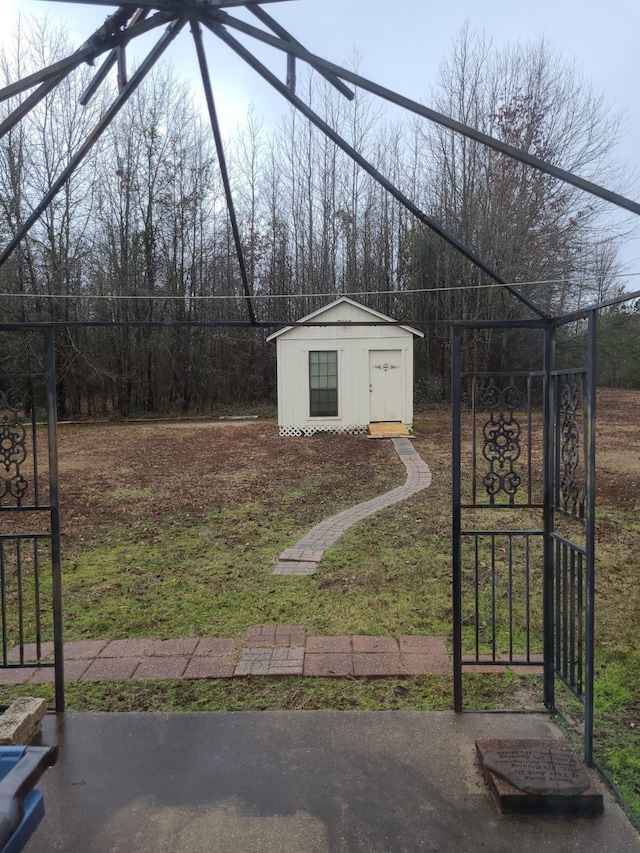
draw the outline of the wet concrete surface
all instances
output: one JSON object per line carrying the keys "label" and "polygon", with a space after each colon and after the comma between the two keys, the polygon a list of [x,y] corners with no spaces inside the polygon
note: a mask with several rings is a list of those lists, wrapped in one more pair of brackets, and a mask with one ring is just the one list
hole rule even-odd
{"label": "wet concrete surface", "polygon": [[498,814],[475,761],[475,739],[500,737],[545,738],[562,735],[545,716],[400,712],[240,712],[236,713],[148,714],[69,713],[44,719],[42,742],[60,744],[60,759],[38,784],[45,796],[46,818],[25,849],[27,853],[121,853],[321,853],[515,853],[592,853],[635,853],[640,850],[640,839],[615,802],[605,791],[605,814],[596,818],[503,817]]}

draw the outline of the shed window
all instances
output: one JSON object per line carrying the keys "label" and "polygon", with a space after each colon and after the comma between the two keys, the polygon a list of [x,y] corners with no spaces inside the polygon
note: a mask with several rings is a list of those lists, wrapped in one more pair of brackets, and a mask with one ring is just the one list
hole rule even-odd
{"label": "shed window", "polygon": [[337,378],[337,351],[310,351],[309,356],[310,417],[329,417],[338,415]]}

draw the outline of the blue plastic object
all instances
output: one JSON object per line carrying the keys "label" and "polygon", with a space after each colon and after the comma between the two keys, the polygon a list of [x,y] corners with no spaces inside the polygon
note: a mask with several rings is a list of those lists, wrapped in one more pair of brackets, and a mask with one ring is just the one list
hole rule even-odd
{"label": "blue plastic object", "polygon": [[0,751],[0,853],[20,853],[44,816],[44,803],[42,793],[33,788],[46,768],[54,764],[57,758],[57,747],[1,746]]}

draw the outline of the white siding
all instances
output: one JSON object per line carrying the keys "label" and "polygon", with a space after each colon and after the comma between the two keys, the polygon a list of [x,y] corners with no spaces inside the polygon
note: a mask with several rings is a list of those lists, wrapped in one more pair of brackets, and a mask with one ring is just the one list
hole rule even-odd
{"label": "white siding", "polygon": [[[401,419],[407,426],[411,425],[413,417],[413,333],[399,326],[351,326],[347,329],[336,326],[321,325],[322,320],[333,322],[371,322],[372,317],[370,313],[349,303],[343,303],[331,307],[319,318],[317,327],[309,326],[292,327],[277,338],[278,400],[278,418],[281,434],[294,434],[298,431],[308,434],[325,430],[339,431],[364,430],[370,421],[369,404],[369,350],[400,350],[402,355],[402,376],[397,379],[403,383],[403,409]],[[338,416],[334,418],[311,418],[309,412],[309,350],[336,350],[338,355]]]}

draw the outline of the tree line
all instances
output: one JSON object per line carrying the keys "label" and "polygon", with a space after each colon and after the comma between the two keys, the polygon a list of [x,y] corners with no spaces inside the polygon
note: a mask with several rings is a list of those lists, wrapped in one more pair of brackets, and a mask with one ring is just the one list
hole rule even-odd
{"label": "tree line", "polygon": [[[124,415],[175,411],[197,413],[248,400],[273,400],[275,393],[275,349],[264,341],[269,330],[152,325],[166,322],[209,323],[247,320],[246,304],[211,130],[186,82],[168,65],[160,65],[148,77],[0,271],[0,304],[4,321],[102,321],[106,327],[67,326],[56,334],[61,416]],[[253,108],[226,148],[254,313],[260,322],[289,323],[345,293],[404,322],[525,317],[531,312],[428,229],[303,117],[291,109],[274,129],[267,130]],[[618,285],[618,246],[624,235],[606,220],[602,204],[577,190],[448,131],[411,118],[391,118],[369,94],[357,90],[353,103],[310,75],[299,82],[299,94],[358,151],[425,212],[551,315],[612,295]],[[464,27],[426,98],[441,112],[588,178],[615,185],[619,178],[611,152],[620,123],[599,94],[542,42],[499,49]],[[106,86],[83,108],[78,101],[93,72],[86,67],[74,73],[0,141],[0,242],[7,245],[104,112],[114,93]],[[34,20],[20,26],[12,46],[0,55],[0,78],[9,83],[72,52],[64,31],[54,31],[49,22]],[[472,370],[531,367],[532,340],[493,329],[465,337],[465,362]],[[440,395],[446,386],[449,354],[448,328],[433,325],[416,351],[416,382],[422,396]],[[36,339],[3,337],[0,351],[4,371],[36,358]],[[2,104],[2,118],[19,103],[15,97]]]}

